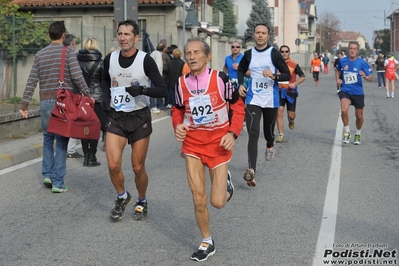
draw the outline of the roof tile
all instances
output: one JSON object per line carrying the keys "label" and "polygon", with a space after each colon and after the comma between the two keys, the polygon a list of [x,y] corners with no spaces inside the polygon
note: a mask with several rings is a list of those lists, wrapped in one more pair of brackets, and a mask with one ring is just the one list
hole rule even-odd
{"label": "roof tile", "polygon": [[[55,6],[67,6],[90,5],[110,5],[114,3],[114,0],[13,0],[12,2],[19,5],[21,7],[34,7]],[[138,4],[166,4],[173,3],[176,1],[172,0],[138,0]]]}

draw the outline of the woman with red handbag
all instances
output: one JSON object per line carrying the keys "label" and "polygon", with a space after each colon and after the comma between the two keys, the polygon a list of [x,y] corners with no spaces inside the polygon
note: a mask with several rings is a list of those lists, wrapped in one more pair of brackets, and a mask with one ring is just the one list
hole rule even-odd
{"label": "woman with red handbag", "polygon": [[[95,100],[94,109],[101,123],[101,129],[105,135],[107,120],[105,112],[101,109],[101,103],[103,96],[101,86],[101,77],[103,69],[103,64],[102,55],[99,49],[99,45],[97,40],[93,38],[88,38],[83,43],[83,49],[79,50],[77,57],[80,66],[84,77],[89,88],[91,97]],[[84,161],[83,166],[98,166],[102,164],[97,161],[96,155],[98,143],[98,139],[81,139],[82,147],[84,155]]]}

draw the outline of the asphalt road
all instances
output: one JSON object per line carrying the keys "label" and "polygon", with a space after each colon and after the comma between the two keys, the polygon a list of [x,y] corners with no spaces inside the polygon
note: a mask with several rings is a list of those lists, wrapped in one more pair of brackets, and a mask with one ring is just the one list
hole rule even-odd
{"label": "asphalt road", "polygon": [[[365,117],[361,146],[341,143],[342,125],[339,114],[339,103],[332,74],[321,76],[320,85],[316,88],[309,73],[307,80],[300,87],[295,130],[291,131],[285,124],[285,140],[282,144],[276,143],[276,154],[272,161],[264,161],[265,140],[260,137],[256,188],[249,188],[242,178],[247,165],[246,145],[248,140],[246,131],[240,135],[230,164],[235,190],[232,200],[221,211],[210,207],[212,236],[215,240],[216,254],[202,265],[264,265],[271,266],[310,265],[319,266],[332,264],[331,259],[342,260],[341,265],[375,265],[383,261],[393,260],[389,265],[397,265],[395,250],[399,248],[399,174],[399,135],[399,91],[395,99],[385,99],[385,92],[378,89],[376,81],[365,84],[366,98]],[[193,265],[189,258],[202,240],[194,218],[191,196],[186,179],[184,160],[179,155],[180,144],[174,139],[170,117],[155,120],[146,165],[150,180],[148,192],[149,214],[147,221],[133,221],[132,206],[127,207],[122,220],[116,223],[109,220],[109,214],[114,204],[116,193],[109,179],[104,152],[98,151],[99,167],[83,168],[81,159],[68,160],[66,182],[71,188],[67,193],[53,194],[42,185],[41,160],[35,160],[11,172],[0,171],[0,243],[0,265],[88,265]],[[130,147],[125,148],[123,167],[127,189],[137,198],[130,164]],[[355,129],[354,110],[351,106],[350,123],[353,138]]]}

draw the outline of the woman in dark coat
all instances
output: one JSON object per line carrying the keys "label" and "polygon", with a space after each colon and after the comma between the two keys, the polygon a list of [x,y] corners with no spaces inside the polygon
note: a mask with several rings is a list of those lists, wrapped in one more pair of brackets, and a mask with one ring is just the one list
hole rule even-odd
{"label": "woman in dark coat", "polygon": [[175,87],[178,81],[178,79],[182,74],[182,70],[185,62],[181,59],[182,53],[178,48],[174,49],[172,53],[173,57],[169,62],[169,72],[170,80],[168,89],[167,102],[167,107],[170,108],[175,104],[175,99],[174,95]]}
{"label": "woman in dark coat", "polygon": [[[82,70],[83,75],[87,84],[89,88],[91,97],[95,100],[94,109],[101,123],[101,128],[104,137],[107,121],[105,113],[102,109],[100,104],[102,100],[102,92],[100,84],[101,82],[101,77],[103,69],[103,64],[102,55],[99,49],[99,45],[96,39],[92,38],[87,38],[83,43],[83,49],[79,50],[77,57],[80,66]],[[84,161],[83,166],[97,166],[101,164],[97,161],[96,154],[97,150],[98,140],[88,139],[82,139],[81,142],[84,155]]]}

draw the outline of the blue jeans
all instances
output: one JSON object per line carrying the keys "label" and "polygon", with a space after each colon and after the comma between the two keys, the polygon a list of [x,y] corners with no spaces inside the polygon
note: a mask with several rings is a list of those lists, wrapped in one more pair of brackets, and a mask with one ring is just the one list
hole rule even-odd
{"label": "blue jeans", "polygon": [[[40,111],[43,134],[43,150],[42,171],[42,175],[51,179],[53,187],[60,188],[64,188],[64,177],[66,173],[66,162],[67,150],[68,142],[69,138],[64,137],[47,132],[48,125],[52,110],[54,106],[56,99],[49,99],[40,101]],[[54,140],[56,140],[55,153],[54,152]]]}
{"label": "blue jeans", "polygon": [[381,80],[382,80],[384,87],[384,88],[386,87],[385,76],[385,72],[377,72],[378,78],[378,87],[381,87],[381,83],[382,85]]}
{"label": "blue jeans", "polygon": [[154,108],[155,107],[159,109],[163,109],[164,107],[164,98],[152,98],[151,96],[150,101],[150,108]]}

